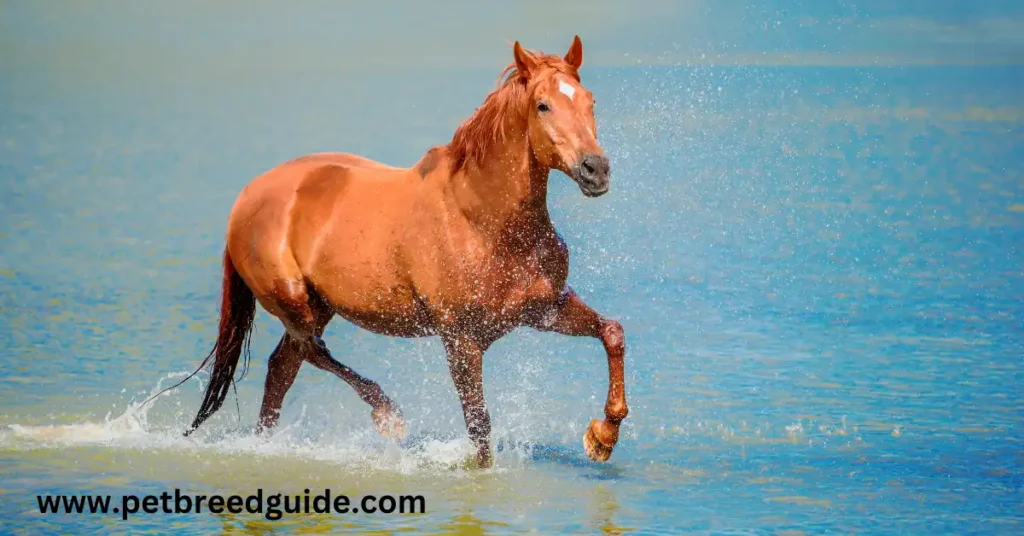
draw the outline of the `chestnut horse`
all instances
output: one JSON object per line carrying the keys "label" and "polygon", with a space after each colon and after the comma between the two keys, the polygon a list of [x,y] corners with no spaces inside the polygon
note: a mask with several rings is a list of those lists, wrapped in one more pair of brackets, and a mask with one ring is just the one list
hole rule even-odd
{"label": "chestnut horse", "polygon": [[370,407],[377,430],[387,437],[404,438],[405,426],[399,407],[376,383],[336,360],[320,337],[336,314],[371,332],[398,337],[440,336],[480,467],[491,466],[490,419],[483,395],[482,375],[483,355],[490,345],[519,326],[601,340],[608,357],[609,383],[604,420],[593,420],[584,434],[584,451],[594,460],[607,461],[618,439],[619,427],[628,412],[624,389],[624,335],[620,324],[593,311],[566,283],[569,268],[567,247],[552,225],[546,202],[549,172],[556,169],[571,177],[587,197],[598,197],[609,190],[610,164],[596,138],[593,95],[581,85],[582,45],[577,35],[564,58],[523,49],[517,41],[513,47],[514,62],[505,69],[496,88],[446,145],[433,147],[411,168],[394,168],[356,155],[334,153],[312,154],[286,162],[254,179],[240,193],[229,215],[223,261],[223,284],[219,333],[214,347],[201,369],[213,358],[211,379],[188,435],[222,406],[244,349],[247,355],[256,302],[282,323],[286,331],[270,357],[257,430],[262,433],[275,426],[285,396],[304,361],[344,379]]}

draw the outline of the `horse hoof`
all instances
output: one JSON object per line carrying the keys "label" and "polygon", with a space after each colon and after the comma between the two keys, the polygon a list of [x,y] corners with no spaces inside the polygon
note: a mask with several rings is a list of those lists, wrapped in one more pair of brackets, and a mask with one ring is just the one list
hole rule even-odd
{"label": "horse hoof", "polygon": [[[593,420],[588,427],[583,439],[585,453],[592,460],[600,462],[604,462],[609,459],[617,439],[617,430],[610,433],[606,432],[606,427],[612,426],[598,420]],[[599,438],[604,436],[606,441],[610,439],[610,445],[604,442]]]}
{"label": "horse hoof", "polygon": [[406,425],[400,411],[390,405],[382,405],[372,411],[371,415],[378,431],[383,437],[401,441],[406,437]]}
{"label": "horse hoof", "polygon": [[481,470],[493,468],[493,459],[489,452],[487,453],[480,453],[476,456],[475,463],[476,468]]}

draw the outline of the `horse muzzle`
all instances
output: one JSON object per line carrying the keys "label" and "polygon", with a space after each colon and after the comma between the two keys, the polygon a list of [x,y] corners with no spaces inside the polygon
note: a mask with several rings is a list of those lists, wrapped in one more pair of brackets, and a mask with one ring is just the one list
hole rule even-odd
{"label": "horse muzzle", "polygon": [[606,193],[610,186],[610,161],[604,154],[587,154],[578,160],[573,169],[572,178],[580,187],[584,195],[588,197],[597,197]]}

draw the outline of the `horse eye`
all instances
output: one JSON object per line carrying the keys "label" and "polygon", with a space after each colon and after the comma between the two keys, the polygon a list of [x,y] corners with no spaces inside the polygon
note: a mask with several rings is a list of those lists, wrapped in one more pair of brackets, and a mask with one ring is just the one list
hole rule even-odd
{"label": "horse eye", "polygon": [[547,112],[550,110],[549,106],[545,103],[540,101],[537,105],[537,110],[540,112]]}

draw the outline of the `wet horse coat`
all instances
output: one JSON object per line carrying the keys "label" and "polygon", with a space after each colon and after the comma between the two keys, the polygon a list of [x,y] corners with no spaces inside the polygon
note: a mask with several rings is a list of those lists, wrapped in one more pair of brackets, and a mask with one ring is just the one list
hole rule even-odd
{"label": "wet horse coat", "polygon": [[490,466],[490,420],[483,395],[482,374],[483,354],[492,343],[519,326],[602,340],[609,362],[609,387],[604,419],[592,421],[584,437],[585,452],[595,460],[607,460],[618,438],[619,423],[627,416],[623,376],[624,338],[621,326],[590,309],[568,285],[568,249],[552,225],[547,208],[548,175],[553,168],[573,177],[585,195],[595,197],[608,191],[611,166],[597,142],[592,95],[581,84],[582,44],[577,36],[565,57],[534,53],[514,44],[514,61],[482,106],[458,128],[449,144],[432,148],[411,168],[395,168],[356,155],[336,153],[312,154],[284,163],[251,181],[239,195],[229,216],[224,257],[224,279],[219,336],[207,362],[213,358],[213,374],[189,434],[221,407],[248,341],[256,302],[281,321],[286,331],[269,361],[258,429],[265,432],[276,424],[284,397],[304,361],[346,380],[372,409],[372,418],[382,435],[404,437],[405,427],[398,405],[375,383],[335,360],[320,337],[335,314],[371,332],[400,337],[441,336],[480,466]]}

